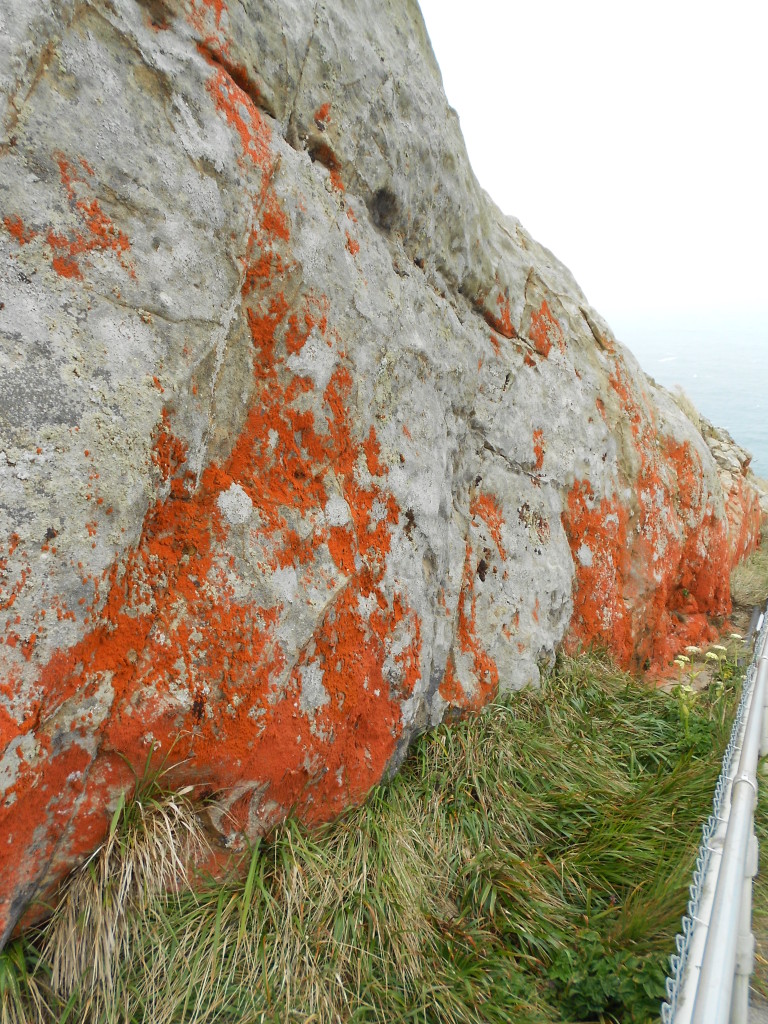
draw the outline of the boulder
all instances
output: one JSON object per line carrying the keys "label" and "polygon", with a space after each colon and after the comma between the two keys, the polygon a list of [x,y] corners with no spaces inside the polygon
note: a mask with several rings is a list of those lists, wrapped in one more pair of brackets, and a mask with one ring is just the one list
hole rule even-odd
{"label": "boulder", "polygon": [[[215,798],[208,811],[222,850],[235,852],[292,810],[310,824],[337,815],[398,764],[413,736],[455,712],[482,707],[499,690],[536,684],[560,644],[603,643],[624,666],[664,668],[681,645],[712,635],[711,617],[729,614],[728,567],[757,541],[760,508],[745,475],[724,491],[720,465],[687,415],[643,374],[558,260],[493,205],[472,174],[455,114],[447,105],[421,16],[414,0],[311,2],[307,0],[112,0],[105,2],[10,0],[0,14],[0,943],[104,837],[118,799],[145,770]],[[557,158],[533,123],[523,159]]]}

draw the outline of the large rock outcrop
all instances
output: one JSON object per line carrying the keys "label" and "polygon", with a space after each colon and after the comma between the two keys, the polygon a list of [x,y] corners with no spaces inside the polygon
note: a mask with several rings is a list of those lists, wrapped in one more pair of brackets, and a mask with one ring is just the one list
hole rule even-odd
{"label": "large rock outcrop", "polygon": [[[410,738],[454,709],[478,708],[500,688],[534,683],[560,643],[602,642],[625,664],[663,666],[679,646],[709,633],[709,616],[729,613],[728,566],[755,542],[760,523],[756,497],[744,480],[724,497],[715,462],[703,438],[668,395],[649,381],[584,297],[566,268],[493,205],[475,181],[414,1],[204,0],[12,0],[0,10],[0,783],[0,943],[6,939],[35,895],[44,893],[103,837],[118,795],[147,761],[176,763],[172,778],[218,796],[213,824],[231,848],[294,809],[309,822],[329,817],[361,797],[401,756]],[[524,159],[552,159],[539,128],[532,124]]]}

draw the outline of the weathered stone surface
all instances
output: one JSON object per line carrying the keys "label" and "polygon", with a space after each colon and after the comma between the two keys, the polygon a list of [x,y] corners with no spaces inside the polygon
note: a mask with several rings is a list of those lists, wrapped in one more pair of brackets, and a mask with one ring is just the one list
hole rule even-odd
{"label": "weathered stone surface", "polygon": [[0,332],[0,943],[6,939],[35,894],[44,893],[102,838],[118,795],[147,760],[178,762],[173,778],[219,795],[213,821],[226,847],[264,830],[293,807],[309,822],[327,818],[361,797],[401,756],[410,738],[454,709],[478,708],[501,688],[535,684],[559,643],[599,640],[625,664],[664,666],[678,647],[710,634],[709,616],[728,614],[728,566],[757,540],[760,510],[743,470],[715,460],[701,435],[667,394],[648,381],[557,260],[494,207],[473,178],[415,3],[262,1],[172,0],[12,0],[0,10]]}

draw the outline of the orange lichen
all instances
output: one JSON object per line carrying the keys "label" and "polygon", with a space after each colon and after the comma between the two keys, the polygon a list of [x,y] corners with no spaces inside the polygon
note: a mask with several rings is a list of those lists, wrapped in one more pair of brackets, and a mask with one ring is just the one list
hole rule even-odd
{"label": "orange lichen", "polygon": [[262,215],[262,229],[268,232],[274,237],[285,241],[289,241],[289,231],[287,218],[284,212],[280,208],[273,193],[270,193],[265,201],[265,208]]}
{"label": "orange lichen", "polygon": [[762,515],[758,493],[747,482],[744,476],[737,476],[729,474],[721,474],[721,482],[723,486],[728,527],[728,544],[730,564],[732,569],[757,547],[760,542]]}
{"label": "orange lichen", "polygon": [[464,707],[466,696],[464,689],[459,681],[457,677],[453,656],[449,654],[444,674],[438,690],[439,694],[447,703],[453,707],[460,708]]}
{"label": "orange lichen", "polygon": [[386,475],[387,471],[386,467],[381,463],[379,458],[381,449],[372,425],[368,436],[363,445],[366,459],[366,463],[369,473],[373,476],[382,476]]}
{"label": "orange lichen", "polygon": [[288,316],[288,326],[285,336],[285,346],[288,353],[292,355],[298,353],[303,347],[312,331],[317,328],[321,336],[325,337],[327,333],[329,302],[325,296],[316,297],[312,292],[304,296],[304,308],[302,317],[295,313]]}
{"label": "orange lichen", "polygon": [[544,455],[545,451],[545,446],[543,438],[543,432],[540,428],[533,431],[533,444],[535,459],[534,468],[537,470],[541,470],[543,466]]}
{"label": "orange lichen", "polygon": [[565,342],[560,322],[554,317],[545,299],[538,311],[533,311],[531,315],[531,321],[529,329],[529,337],[532,342],[537,353],[545,359],[549,356],[553,344],[557,345],[561,351],[565,352]]}
{"label": "orange lichen", "polygon": [[632,441],[632,459],[626,464],[635,474],[626,481],[633,496],[629,503],[606,497],[597,502],[588,483],[579,481],[572,490],[563,519],[575,561],[574,611],[569,642],[604,642],[622,665],[650,669],[660,675],[669,670],[670,661],[686,645],[710,642],[717,634],[712,618],[730,614],[728,583],[730,559],[726,525],[716,514],[704,487],[702,459],[690,443],[659,437],[652,409],[631,379],[621,359],[617,356],[609,382],[618,396]]}
{"label": "orange lichen", "polygon": [[[51,264],[55,272],[64,278],[83,279],[82,268],[77,258],[93,253],[112,253],[120,265],[132,276],[136,276],[131,262],[125,257],[131,246],[125,233],[118,229],[100,207],[98,200],[88,197],[89,181],[81,176],[72,163],[62,154],[56,154],[61,182],[65,190],[70,208],[74,211],[82,225],[83,230],[65,234],[49,229],[45,235],[46,243],[53,252]],[[88,161],[81,160],[80,165],[90,179],[95,175]]]}
{"label": "orange lichen", "polygon": [[227,4],[222,0],[191,0],[186,15],[188,22],[201,38],[205,47],[217,50],[219,55],[225,55],[229,52],[230,44],[224,31],[222,23],[224,14],[228,12]]}
{"label": "orange lichen", "polygon": [[330,102],[325,102],[314,112],[314,119],[316,123],[324,125],[330,122],[330,112],[331,106]]}
{"label": "orange lichen", "polygon": [[52,259],[51,266],[58,275],[62,277],[82,280],[83,276],[78,263],[73,259],[67,256],[57,256]]}
{"label": "orange lichen", "polygon": [[[505,293],[499,292],[496,297],[496,304],[499,308],[498,315],[494,315],[488,308],[483,305],[484,296],[478,296],[476,302],[489,326],[497,333],[510,340],[517,338],[517,333],[512,323],[510,305],[508,297]],[[498,342],[491,334],[492,343],[496,349]]]}
{"label": "orange lichen", "polygon": [[17,216],[7,216],[3,218],[3,223],[10,234],[15,238],[19,245],[29,244],[37,235],[36,231],[25,228],[22,219]]}
{"label": "orange lichen", "polygon": [[249,96],[255,106],[259,107],[262,101],[259,87],[252,79],[247,68],[243,65],[234,63],[228,56],[228,43],[209,35],[204,41],[197,44],[198,51],[208,63],[214,66],[220,66],[242,91]]}
{"label": "orange lichen", "polygon": [[586,481],[577,481],[567,496],[567,510],[563,514],[563,523],[574,557],[575,577],[573,591],[574,609],[569,639],[603,644],[611,650],[621,665],[629,665],[633,655],[634,639],[630,615],[623,598],[623,584],[632,572],[627,542],[628,511],[615,499],[596,501],[591,485]]}
{"label": "orange lichen", "polygon": [[154,443],[152,449],[152,460],[160,472],[162,480],[166,483],[172,476],[185,462],[185,452],[184,447],[171,431],[170,426],[170,417],[167,409],[163,409],[161,423],[155,430]]}
{"label": "orange lichen", "polygon": [[469,674],[465,681],[461,679],[457,668],[455,655],[451,656],[446,666],[446,672],[439,688],[440,695],[453,706],[468,710],[478,710],[489,702],[498,693],[499,675],[497,666],[485,648],[478,634],[477,623],[477,596],[475,592],[475,570],[472,546],[467,540],[465,550],[465,559],[458,608],[458,621],[456,629],[456,643],[461,654],[468,657],[470,663]]}
{"label": "orange lichen", "polygon": [[215,74],[207,81],[206,86],[218,111],[223,115],[239,137],[244,154],[255,164],[266,168],[271,158],[271,132],[250,96],[240,87],[224,67],[218,67]]}
{"label": "orange lichen", "polygon": [[507,295],[499,294],[496,300],[499,307],[499,315],[500,333],[505,337],[509,339],[516,337],[516,333],[512,325],[509,299]]}
{"label": "orange lichen", "polygon": [[[75,214],[81,225],[82,230],[64,233],[49,227],[44,235],[45,241],[52,251],[51,267],[61,277],[73,280],[83,280],[82,268],[79,258],[92,253],[112,253],[119,263],[131,276],[135,276],[134,268],[126,255],[130,249],[130,243],[124,232],[120,231],[102,209],[98,201],[87,194],[94,174],[92,166],[83,157],[79,161],[79,167],[88,176],[84,178],[71,161],[59,152],[56,156],[61,183],[65,191],[69,207]],[[40,234],[30,229],[25,229],[22,220],[17,216],[6,216],[3,221],[7,229],[20,245],[29,244]]]}
{"label": "orange lichen", "polygon": [[484,494],[477,494],[472,499],[470,506],[470,514],[480,518],[486,525],[502,560],[506,560],[506,554],[502,540],[502,528],[504,524],[503,516],[496,499],[492,495]]}
{"label": "orange lichen", "polygon": [[0,750],[4,750],[12,740],[20,734],[20,726],[15,717],[13,716],[0,704]]}
{"label": "orange lichen", "polygon": [[356,256],[360,250],[360,246],[358,242],[351,236],[349,232],[346,232],[346,246],[351,255]]}

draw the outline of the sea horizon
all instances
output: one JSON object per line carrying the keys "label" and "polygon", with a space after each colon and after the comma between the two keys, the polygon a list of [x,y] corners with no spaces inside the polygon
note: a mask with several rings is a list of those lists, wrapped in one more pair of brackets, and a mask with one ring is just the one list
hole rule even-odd
{"label": "sea horizon", "polygon": [[683,319],[642,319],[638,317],[616,316],[608,320],[618,340],[630,350],[648,375],[668,389],[682,388],[701,415],[718,427],[726,430],[737,444],[752,454],[751,470],[759,477],[768,479],[768,321],[755,320],[731,323],[721,319],[703,323],[687,322]]}

